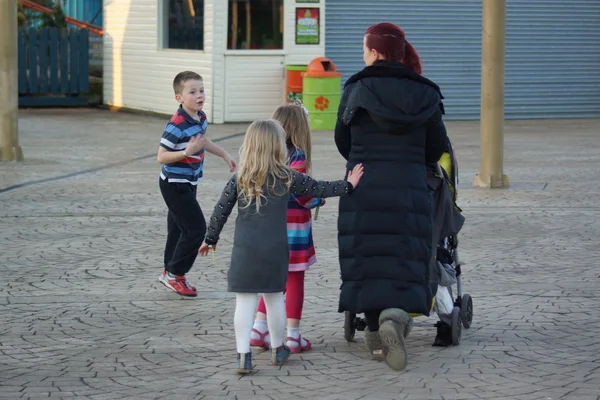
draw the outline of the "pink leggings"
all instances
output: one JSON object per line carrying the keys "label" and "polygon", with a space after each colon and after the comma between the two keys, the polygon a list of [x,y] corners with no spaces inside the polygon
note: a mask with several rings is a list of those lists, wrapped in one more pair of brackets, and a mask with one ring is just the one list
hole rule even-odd
{"label": "pink leggings", "polygon": [[[296,319],[300,320],[302,314],[304,295],[304,279],[305,271],[289,271],[288,276],[285,293],[286,295],[286,313],[288,319]],[[266,309],[264,301],[261,295],[257,311],[266,314]]]}

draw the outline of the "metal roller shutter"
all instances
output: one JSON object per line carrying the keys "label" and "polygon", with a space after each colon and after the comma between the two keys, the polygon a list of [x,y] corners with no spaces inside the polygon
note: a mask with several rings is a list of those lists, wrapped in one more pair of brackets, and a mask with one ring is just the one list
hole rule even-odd
{"label": "metal roller shutter", "polygon": [[479,114],[481,47],[481,1],[433,1],[373,0],[369,2],[352,2],[345,0],[325,0],[326,12],[325,36],[326,40],[325,53],[343,74],[343,81],[364,67],[362,59],[362,41],[365,30],[373,24],[385,21],[397,24],[406,32],[407,38],[415,47],[421,56],[423,64],[423,74],[435,82],[441,87],[445,97],[446,112],[448,119],[469,119],[478,118]]}
{"label": "metal roller shutter", "polygon": [[[600,117],[600,0],[507,0],[506,87],[506,118]],[[406,31],[408,40],[417,48],[423,60],[424,75],[440,85],[446,98],[447,119],[478,119],[480,106],[481,48],[481,0],[441,1],[374,0],[368,6],[361,2],[351,3],[346,0],[326,0],[326,56],[332,59],[343,74],[343,81],[362,68],[362,39],[364,32],[370,25],[384,21],[396,23]]]}
{"label": "metal roller shutter", "polygon": [[505,95],[505,114],[508,119],[535,118],[600,117],[600,0],[507,0],[507,13]]}

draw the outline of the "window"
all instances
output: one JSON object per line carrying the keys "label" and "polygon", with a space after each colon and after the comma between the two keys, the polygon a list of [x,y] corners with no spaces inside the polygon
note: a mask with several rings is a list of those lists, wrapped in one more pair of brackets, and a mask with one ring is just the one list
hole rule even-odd
{"label": "window", "polygon": [[233,50],[262,50],[283,49],[283,0],[228,0],[228,49]]}
{"label": "window", "polygon": [[163,0],[165,21],[164,22],[165,31],[163,38],[163,47],[173,49],[204,50],[204,0]]}

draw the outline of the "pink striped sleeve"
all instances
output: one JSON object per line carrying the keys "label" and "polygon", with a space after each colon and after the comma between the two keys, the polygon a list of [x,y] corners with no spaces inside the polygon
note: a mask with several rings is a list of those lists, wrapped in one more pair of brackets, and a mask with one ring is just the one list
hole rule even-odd
{"label": "pink striped sleeve", "polygon": [[[289,162],[290,168],[300,173],[306,174],[306,157],[302,151],[299,150],[294,153]],[[321,203],[320,199],[307,196],[303,196],[297,197],[292,195],[300,206],[310,209],[317,207]]]}

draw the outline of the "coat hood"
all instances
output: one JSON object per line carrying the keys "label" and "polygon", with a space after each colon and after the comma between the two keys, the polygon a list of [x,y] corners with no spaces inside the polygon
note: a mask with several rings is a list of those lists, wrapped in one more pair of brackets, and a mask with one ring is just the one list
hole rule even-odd
{"label": "coat hood", "polygon": [[391,133],[402,133],[406,127],[424,124],[438,114],[440,118],[444,111],[442,101],[443,97],[438,86],[434,83],[410,70],[401,64],[379,63],[367,67],[347,81],[342,102],[345,106],[340,116],[343,123],[349,125],[356,112],[362,109],[366,111],[370,117],[383,131]]}

